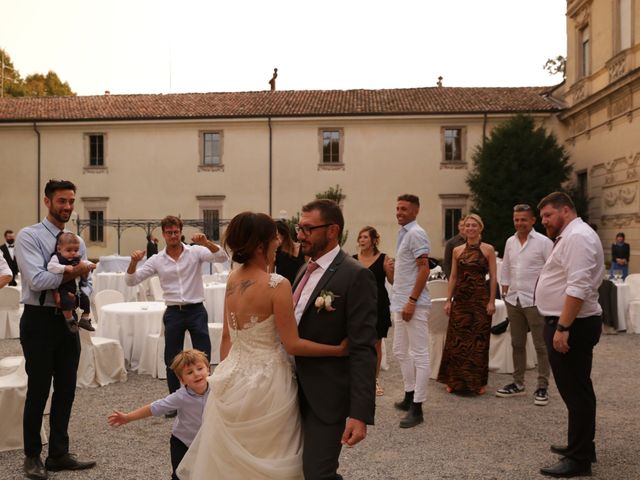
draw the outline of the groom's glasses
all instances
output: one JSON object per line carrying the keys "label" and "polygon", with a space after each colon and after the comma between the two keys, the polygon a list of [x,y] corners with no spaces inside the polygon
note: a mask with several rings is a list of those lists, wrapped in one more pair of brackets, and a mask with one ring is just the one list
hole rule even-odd
{"label": "groom's glasses", "polygon": [[308,236],[309,235],[311,234],[313,230],[320,228],[327,227],[333,225],[332,223],[328,223],[328,224],[319,225],[315,226],[301,225],[299,224],[295,226],[295,230],[298,235],[301,232]]}

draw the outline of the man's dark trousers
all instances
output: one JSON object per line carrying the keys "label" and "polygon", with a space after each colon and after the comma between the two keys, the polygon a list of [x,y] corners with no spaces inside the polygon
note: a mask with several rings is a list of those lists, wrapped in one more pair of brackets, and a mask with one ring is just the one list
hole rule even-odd
{"label": "man's dark trousers", "polygon": [[64,317],[59,309],[52,307],[26,305],[20,323],[20,340],[26,361],[26,370],[28,377],[28,385],[23,418],[24,450],[26,456],[31,457],[40,455],[42,448],[40,433],[43,415],[53,379],[53,390],[50,414],[50,429],[48,455],[55,458],[69,452],[68,426],[75,394],[77,371],[80,353],[80,344],[79,335],[68,330]]}
{"label": "man's dark trousers", "polygon": [[202,302],[197,304],[190,304],[183,306],[168,306],[163,317],[165,332],[165,347],[164,358],[167,371],[167,382],[171,394],[180,388],[180,381],[170,367],[175,356],[183,350],[184,346],[185,331],[189,331],[193,348],[201,351],[205,353],[210,360],[211,356],[211,344],[208,329],[208,314]]}
{"label": "man's dark trousers", "polygon": [[596,423],[596,398],[591,379],[591,372],[594,346],[598,343],[602,329],[602,316],[593,316],[582,318],[576,318],[570,329],[569,338],[570,350],[566,353],[560,353],[553,348],[553,339],[558,321],[558,317],[545,317],[545,328],[544,333],[549,360],[558,389],[568,410],[568,451],[566,456],[574,460],[588,463],[595,453],[595,446],[594,442]]}

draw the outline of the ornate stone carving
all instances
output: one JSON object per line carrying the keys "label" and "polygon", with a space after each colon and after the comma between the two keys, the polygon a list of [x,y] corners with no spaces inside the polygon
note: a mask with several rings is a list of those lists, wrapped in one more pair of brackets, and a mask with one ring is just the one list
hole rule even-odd
{"label": "ornate stone carving", "polygon": [[615,81],[619,78],[625,75],[628,71],[627,51],[624,51],[619,54],[611,58],[606,64],[607,69],[609,74],[609,81],[610,83]]}
{"label": "ornate stone carving", "polygon": [[613,183],[615,179],[615,176],[612,174],[610,174],[605,176],[605,183],[608,184]]}
{"label": "ornate stone carving", "polygon": [[633,224],[633,223],[637,223],[640,219],[637,214],[622,214],[620,215],[603,215],[601,218],[601,222],[602,226],[607,227],[615,226],[619,229],[623,227],[627,227]]}
{"label": "ornate stone carving", "polygon": [[586,97],[586,86],[584,81],[582,81],[575,84],[574,83],[573,90],[573,103],[575,104],[577,103]]}
{"label": "ornate stone carving", "polygon": [[633,179],[637,178],[637,172],[635,168],[631,168],[627,170],[627,179]]}
{"label": "ornate stone carving", "polygon": [[630,182],[604,187],[602,191],[603,207],[603,212],[608,215],[623,215],[631,214],[636,215],[640,211],[638,199],[638,181]]}

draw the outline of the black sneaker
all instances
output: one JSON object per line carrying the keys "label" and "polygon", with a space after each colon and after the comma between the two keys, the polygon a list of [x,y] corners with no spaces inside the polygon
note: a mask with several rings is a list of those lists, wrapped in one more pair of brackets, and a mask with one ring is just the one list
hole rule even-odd
{"label": "black sneaker", "polygon": [[90,331],[95,331],[95,329],[92,325],[91,320],[90,318],[81,318],[78,322],[78,327]]}
{"label": "black sneaker", "polygon": [[534,404],[540,406],[545,406],[549,403],[549,399],[548,395],[547,390],[546,388],[539,388],[535,391],[534,396]]}
{"label": "black sneaker", "polygon": [[525,395],[525,386],[520,386],[515,383],[511,383],[496,391],[496,396],[504,398]]}

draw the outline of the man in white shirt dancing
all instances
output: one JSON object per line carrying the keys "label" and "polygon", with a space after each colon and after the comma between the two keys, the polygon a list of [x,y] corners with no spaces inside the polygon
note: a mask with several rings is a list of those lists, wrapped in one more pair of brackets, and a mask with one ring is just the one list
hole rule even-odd
{"label": "man in white shirt dancing", "polygon": [[142,250],[133,251],[125,279],[126,285],[133,286],[154,275],[158,275],[167,307],[163,318],[165,333],[165,349],[164,358],[167,369],[167,383],[171,393],[181,388],[177,377],[169,367],[173,359],[183,348],[185,332],[189,330],[193,348],[202,351],[211,359],[211,345],[208,330],[208,314],[203,304],[204,298],[204,288],[201,270],[201,264],[209,262],[222,263],[228,261],[228,255],[218,245],[207,239],[205,234],[199,233],[192,236],[192,241],[195,245],[189,246],[181,242],[183,222],[179,217],[167,216],[161,222],[162,233],[166,243],[166,248],[149,258],[140,269],[136,270],[138,262],[145,257],[146,252]]}
{"label": "man in white shirt dancing", "polygon": [[496,391],[496,396],[506,398],[525,394],[526,345],[528,330],[531,332],[537,356],[538,368],[537,388],[534,394],[534,405],[543,406],[548,404],[548,394],[549,364],[543,334],[544,320],[534,303],[534,291],[538,276],[553,248],[553,241],[533,229],[536,219],[532,206],[520,203],[513,208],[513,220],[516,231],[506,242],[501,274],[502,296],[505,300],[510,326],[514,368],[513,382]]}
{"label": "man in white shirt dancing", "polygon": [[593,348],[599,341],[602,328],[602,310],[598,302],[598,289],[605,274],[602,244],[595,231],[578,217],[572,199],[564,193],[554,192],[540,201],[538,208],[548,236],[555,239],[553,249],[540,274],[535,292],[536,304],[541,314],[545,316],[545,328],[544,333],[550,363],[558,389],[568,410],[568,444],[560,446],[552,445],[551,451],[563,457],[558,463],[540,470],[543,475],[555,477],[571,477],[591,474],[591,462],[595,461],[596,398],[591,379]]}

